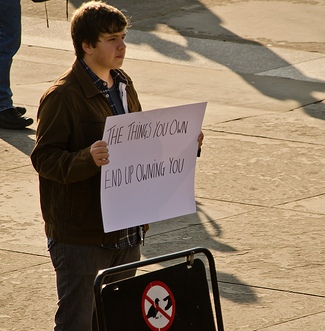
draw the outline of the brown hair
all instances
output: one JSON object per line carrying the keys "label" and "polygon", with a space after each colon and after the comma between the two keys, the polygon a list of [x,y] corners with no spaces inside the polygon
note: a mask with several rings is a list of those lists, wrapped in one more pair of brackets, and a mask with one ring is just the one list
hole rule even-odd
{"label": "brown hair", "polygon": [[120,32],[129,26],[129,22],[125,15],[120,10],[101,1],[91,1],[85,3],[75,11],[71,21],[71,34],[76,56],[83,59],[84,53],[82,46],[83,42],[89,43],[92,47],[95,47],[101,33],[108,33],[110,34]]}

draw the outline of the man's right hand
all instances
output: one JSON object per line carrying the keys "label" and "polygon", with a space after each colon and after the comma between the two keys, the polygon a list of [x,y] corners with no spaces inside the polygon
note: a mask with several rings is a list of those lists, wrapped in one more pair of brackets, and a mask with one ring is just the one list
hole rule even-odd
{"label": "man's right hand", "polygon": [[97,141],[91,145],[90,148],[90,152],[96,165],[99,167],[103,165],[105,165],[109,163],[109,159],[108,146],[107,142],[103,141]]}

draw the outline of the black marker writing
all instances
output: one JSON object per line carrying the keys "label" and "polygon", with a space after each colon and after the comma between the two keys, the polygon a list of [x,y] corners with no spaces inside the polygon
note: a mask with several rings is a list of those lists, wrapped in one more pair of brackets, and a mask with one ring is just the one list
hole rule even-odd
{"label": "black marker writing", "polygon": [[173,121],[169,122],[164,122],[156,121],[155,126],[153,133],[153,138],[158,137],[163,137],[167,135],[167,134],[171,135],[180,134],[186,134],[187,132],[188,125],[188,121],[179,121],[175,119]]}
{"label": "black marker writing", "polygon": [[141,123],[137,124],[134,122],[132,122],[132,123],[128,125],[129,130],[128,133],[128,137],[127,139],[128,141],[138,139],[145,139],[150,137],[152,129],[151,127],[151,123]]}
{"label": "black marker writing", "polygon": [[136,177],[139,182],[150,179],[162,176],[166,175],[165,174],[164,160],[160,162],[155,162],[147,164],[138,164],[136,167]]}
{"label": "black marker writing", "polygon": [[181,173],[183,171],[184,167],[184,157],[183,159],[179,159],[169,158],[169,171],[170,175],[172,172],[173,174],[177,173]]}
{"label": "black marker writing", "polygon": [[107,141],[108,145],[119,144],[117,143],[122,143],[122,139],[121,141],[123,135],[122,134],[123,126],[119,127],[118,127],[115,125],[111,127],[106,131],[108,134]]}
{"label": "black marker writing", "polygon": [[111,188],[114,187],[118,187],[121,185],[122,181],[122,171],[118,168],[114,170],[107,170],[105,173],[105,189]]}

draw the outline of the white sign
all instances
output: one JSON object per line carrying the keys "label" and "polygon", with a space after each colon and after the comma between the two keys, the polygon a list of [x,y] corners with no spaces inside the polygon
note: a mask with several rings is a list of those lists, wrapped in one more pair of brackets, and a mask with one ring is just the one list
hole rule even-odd
{"label": "white sign", "polygon": [[104,231],[109,232],[130,227],[158,221],[196,212],[194,192],[194,178],[199,136],[207,103],[193,104],[107,117],[103,136],[103,140],[108,143],[110,163],[102,167],[101,174],[101,201]]}

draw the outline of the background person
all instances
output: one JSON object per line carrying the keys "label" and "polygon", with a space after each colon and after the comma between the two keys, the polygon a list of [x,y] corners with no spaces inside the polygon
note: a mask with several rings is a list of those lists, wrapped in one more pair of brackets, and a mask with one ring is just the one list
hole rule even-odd
{"label": "background person", "polygon": [[34,120],[23,116],[27,110],[23,107],[14,107],[12,98],[13,94],[10,85],[10,74],[13,58],[19,49],[21,44],[21,7],[20,0],[0,0],[0,127],[7,129],[22,129],[32,124]]}

